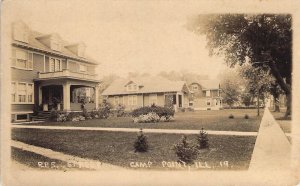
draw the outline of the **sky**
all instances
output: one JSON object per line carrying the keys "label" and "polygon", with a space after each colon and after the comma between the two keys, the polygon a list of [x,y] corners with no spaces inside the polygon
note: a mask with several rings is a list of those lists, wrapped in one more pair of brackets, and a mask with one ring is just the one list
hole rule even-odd
{"label": "sky", "polygon": [[100,78],[108,74],[114,73],[120,76],[125,76],[130,72],[134,72],[147,73],[155,75],[161,71],[181,71],[183,70],[209,76],[212,79],[216,78],[219,73],[226,67],[221,57],[210,57],[206,48],[206,42],[205,37],[194,34],[186,29],[185,25],[191,16],[202,13],[196,11],[191,7],[180,6],[176,3],[172,4],[167,1],[96,1],[90,0],[86,2],[74,0],[70,1],[58,0],[29,0],[25,1],[19,0],[14,0],[7,4],[7,10],[11,10],[10,15],[11,21],[18,20],[22,20],[32,29],[46,34],[53,33],[57,33],[65,40],[72,43],[83,42],[87,45],[86,52],[87,55],[99,62],[97,72]]}

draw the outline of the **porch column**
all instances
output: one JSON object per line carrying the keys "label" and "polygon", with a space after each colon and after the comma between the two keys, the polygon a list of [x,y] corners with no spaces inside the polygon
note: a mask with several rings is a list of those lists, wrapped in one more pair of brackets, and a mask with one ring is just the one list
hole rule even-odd
{"label": "porch column", "polygon": [[38,91],[38,95],[39,99],[38,102],[40,106],[42,103],[42,86],[39,86]]}
{"label": "porch column", "polygon": [[176,105],[175,110],[176,112],[179,107],[179,96],[177,92],[176,94]]}
{"label": "porch column", "polygon": [[94,97],[95,101],[95,105],[96,104],[95,108],[98,109],[99,103],[99,86],[97,86],[99,85],[95,86],[94,91],[95,89],[95,99]]}
{"label": "porch column", "polygon": [[63,103],[64,111],[68,111],[72,110],[70,108],[70,84],[71,83],[67,82],[63,84]]}

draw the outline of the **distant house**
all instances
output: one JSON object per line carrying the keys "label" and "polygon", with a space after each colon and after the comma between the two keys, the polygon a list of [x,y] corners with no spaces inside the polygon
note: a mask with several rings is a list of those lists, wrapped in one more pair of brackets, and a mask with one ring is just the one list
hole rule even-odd
{"label": "distant house", "polygon": [[221,89],[219,81],[215,80],[205,80],[198,82],[194,82],[189,85],[189,88],[191,91],[189,106],[195,109],[196,110],[219,110],[223,108],[222,98],[221,93]]}
{"label": "distant house", "polygon": [[114,81],[102,94],[113,106],[124,105],[126,110],[131,110],[136,108],[145,106],[149,106],[153,104],[160,106],[173,106],[176,110],[180,108],[187,108],[189,103],[188,96],[189,90],[185,82],[181,81],[172,81],[159,77],[140,77],[142,78],[124,79],[119,79]]}

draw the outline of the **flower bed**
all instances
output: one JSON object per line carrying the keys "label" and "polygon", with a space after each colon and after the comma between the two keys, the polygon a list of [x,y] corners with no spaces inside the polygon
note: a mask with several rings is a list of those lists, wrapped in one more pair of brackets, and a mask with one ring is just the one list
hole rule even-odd
{"label": "flower bed", "polygon": [[134,123],[153,123],[161,121],[167,122],[171,120],[174,116],[175,111],[172,109],[166,107],[162,107],[153,105],[151,106],[142,107],[134,110],[133,110],[131,114],[133,118]]}

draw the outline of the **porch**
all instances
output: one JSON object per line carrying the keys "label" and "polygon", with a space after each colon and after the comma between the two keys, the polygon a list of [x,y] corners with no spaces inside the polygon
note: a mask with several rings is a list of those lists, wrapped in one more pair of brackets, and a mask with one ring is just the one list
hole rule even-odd
{"label": "porch", "polygon": [[72,80],[60,79],[62,80],[57,80],[37,81],[36,84],[37,90],[36,90],[38,97],[38,101],[36,104],[43,108],[41,109],[44,111],[58,110],[63,111],[80,111],[84,108],[90,111],[98,108],[98,83],[94,82],[89,82],[78,80]]}

